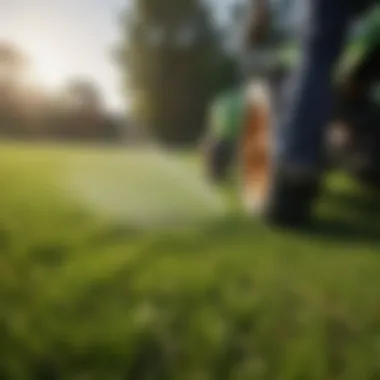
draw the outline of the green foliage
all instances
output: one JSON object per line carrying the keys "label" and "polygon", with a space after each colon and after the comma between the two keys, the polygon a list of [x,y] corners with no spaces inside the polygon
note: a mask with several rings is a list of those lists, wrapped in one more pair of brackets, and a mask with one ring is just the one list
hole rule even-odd
{"label": "green foliage", "polygon": [[375,9],[372,9],[370,14],[368,14],[363,21],[360,32],[361,41],[359,41],[363,44],[365,49],[370,48],[379,44],[380,40],[380,6],[376,6]]}
{"label": "green foliage", "polygon": [[[318,380],[333,379],[356,380],[377,379],[380,375],[379,336],[380,332],[379,297],[380,248],[378,202],[355,192],[345,179],[333,180],[321,204],[320,212],[329,228],[322,234],[295,234],[270,231],[237,215],[210,226],[182,232],[151,232],[135,231],[125,225],[115,225],[91,214],[63,195],[52,179],[62,176],[62,165],[77,155],[72,151],[49,148],[33,149],[23,147],[1,148],[0,182],[0,378],[5,379],[115,379],[148,380],[251,379]],[[108,170],[105,164],[112,154],[98,151],[98,170]],[[345,221],[345,228],[338,229],[334,224],[340,218]],[[134,160],[133,165],[137,171],[140,164]]]}
{"label": "green foliage", "polygon": [[121,61],[126,78],[126,87],[132,99],[131,110],[136,120],[146,127],[162,141],[170,143],[186,143],[195,141],[204,127],[204,117],[208,101],[215,93],[235,80],[235,62],[224,51],[217,27],[213,23],[212,15],[204,2],[197,0],[184,1],[172,0],[160,1],[159,6],[156,0],[146,0],[142,1],[134,1],[129,16],[123,19],[125,40],[121,49]]}

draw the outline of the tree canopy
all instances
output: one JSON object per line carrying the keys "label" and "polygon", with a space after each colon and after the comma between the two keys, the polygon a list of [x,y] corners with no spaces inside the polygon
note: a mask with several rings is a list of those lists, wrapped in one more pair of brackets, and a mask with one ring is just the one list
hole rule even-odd
{"label": "tree canopy", "polygon": [[162,141],[169,143],[187,143],[195,141],[203,129],[208,102],[216,92],[235,81],[236,69],[234,59],[228,55],[224,46],[220,31],[208,4],[200,0],[134,0],[128,14],[123,17],[124,40],[121,50],[121,61],[125,75],[125,85],[132,98],[131,109],[134,118]]}

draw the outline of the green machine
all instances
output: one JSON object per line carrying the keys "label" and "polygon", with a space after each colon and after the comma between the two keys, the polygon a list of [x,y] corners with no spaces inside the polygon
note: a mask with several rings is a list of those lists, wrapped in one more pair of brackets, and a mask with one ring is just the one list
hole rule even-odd
{"label": "green machine", "polygon": [[362,182],[376,188],[380,187],[380,6],[377,6],[365,19],[363,23],[359,25],[359,29],[348,48],[338,69],[335,91],[335,112],[333,116],[333,121],[338,121],[345,127],[348,138],[344,143],[337,146],[331,143],[330,156],[331,160],[334,165],[347,171]]}
{"label": "green machine", "polygon": [[[331,120],[332,124],[337,122],[345,128],[345,134],[350,137],[342,143],[327,140],[327,160],[333,166],[344,169],[361,181],[376,187],[380,187],[380,6],[372,10],[356,30],[343,56],[337,71],[335,89],[335,109]],[[205,161],[209,175],[213,181],[222,181],[226,179],[236,156],[236,150],[244,122],[245,98],[243,88],[237,88],[220,95],[210,105],[205,144]],[[281,81],[289,71],[298,61],[298,52],[296,46],[290,42],[275,51],[275,63],[265,77],[268,83]]]}
{"label": "green machine", "polygon": [[206,133],[205,139],[203,143],[203,151],[208,175],[213,181],[218,182],[225,180],[228,175],[229,170],[234,159],[236,152],[237,144],[244,121],[245,99],[243,89],[237,88],[221,95],[212,101],[210,106],[207,120]]}

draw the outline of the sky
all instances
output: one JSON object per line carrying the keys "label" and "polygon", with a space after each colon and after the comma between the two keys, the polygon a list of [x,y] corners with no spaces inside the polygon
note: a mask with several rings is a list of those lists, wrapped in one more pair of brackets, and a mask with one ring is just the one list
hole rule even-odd
{"label": "sky", "polygon": [[111,56],[111,48],[119,41],[120,27],[118,23],[118,16],[128,0],[0,0],[0,39],[12,42],[29,55],[33,66],[33,73],[35,81],[52,90],[57,90],[62,87],[67,80],[73,77],[83,77],[91,79],[102,89],[107,106],[113,110],[123,110],[125,103],[121,91],[120,73]]}
{"label": "sky", "polygon": [[[7,40],[13,42],[30,56],[32,63],[32,71],[35,81],[54,91],[59,90],[69,78],[82,77],[91,79],[101,88],[107,105],[111,110],[122,110],[128,105],[122,94],[120,71],[116,64],[112,62],[111,49],[120,40],[120,33],[119,16],[122,9],[128,4],[129,0],[0,0],[0,40]],[[220,22],[229,14],[229,9],[226,5],[239,0],[208,0],[218,5]],[[302,2],[306,0],[296,0]]]}

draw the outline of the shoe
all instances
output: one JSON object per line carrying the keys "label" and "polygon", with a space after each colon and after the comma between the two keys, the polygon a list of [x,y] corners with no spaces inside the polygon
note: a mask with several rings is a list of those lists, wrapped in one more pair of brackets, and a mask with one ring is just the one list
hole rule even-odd
{"label": "shoe", "polygon": [[282,172],[278,171],[272,175],[271,191],[268,194],[264,209],[262,210],[261,215],[266,223],[273,226],[284,227],[308,228],[312,226],[313,218],[313,209],[319,193],[319,184],[320,182],[318,178],[297,178],[289,176]]}

